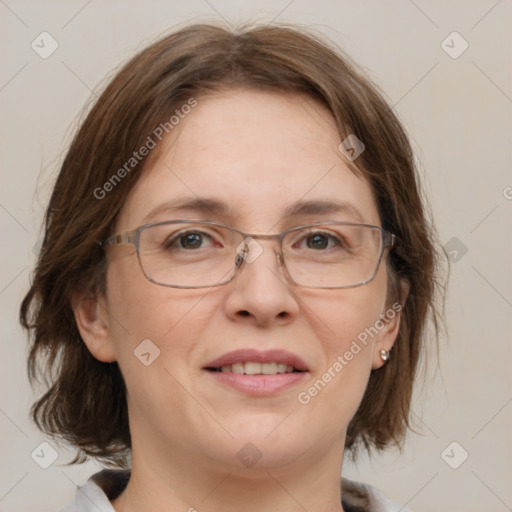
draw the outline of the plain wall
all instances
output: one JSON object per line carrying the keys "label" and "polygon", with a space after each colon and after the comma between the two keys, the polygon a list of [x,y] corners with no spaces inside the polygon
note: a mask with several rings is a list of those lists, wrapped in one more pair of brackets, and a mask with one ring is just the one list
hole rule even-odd
{"label": "plain wall", "polygon": [[[448,332],[442,339],[439,369],[433,361],[412,405],[420,433],[408,436],[403,455],[393,451],[373,459],[345,465],[346,476],[375,485],[416,512],[506,511],[512,509],[512,379],[511,375],[512,251],[512,186],[511,163],[512,107],[511,64],[512,4],[511,0],[451,1],[400,0],[384,1],[314,1],[310,0],[243,2],[224,0],[178,2],[166,1],[91,1],[48,2],[7,0],[0,3],[1,70],[0,74],[1,148],[0,220],[2,232],[0,280],[1,323],[0,480],[0,511],[53,512],[72,499],[77,486],[98,468],[93,463],[75,467],[61,465],[72,455],[50,441],[59,457],[47,470],[36,464],[30,454],[46,439],[30,422],[27,412],[34,397],[25,375],[26,341],[17,319],[19,304],[28,287],[43,211],[55,174],[83,106],[107,74],[156,37],[187,21],[276,21],[301,23],[320,31],[343,47],[379,84],[410,133],[423,166],[424,187],[430,199],[440,238],[453,258],[446,310]],[[43,60],[30,46],[43,30],[51,34],[59,46],[51,56]],[[442,48],[442,42],[455,30],[470,46],[458,57],[463,42],[456,34],[449,37]],[[456,470],[464,455],[469,456]]]}

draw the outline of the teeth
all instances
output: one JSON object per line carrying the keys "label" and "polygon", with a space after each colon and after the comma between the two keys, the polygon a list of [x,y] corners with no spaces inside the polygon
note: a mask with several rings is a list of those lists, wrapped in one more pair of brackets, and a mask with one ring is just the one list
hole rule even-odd
{"label": "teeth", "polygon": [[[238,374],[244,374],[244,372],[245,368],[243,363],[236,363],[232,365],[231,366],[231,371]],[[228,367],[229,369],[229,366]]]}
{"label": "teeth", "polygon": [[277,366],[277,372],[280,373],[286,373],[288,365],[284,363],[278,363]]}
{"label": "teeth", "polygon": [[261,374],[262,372],[262,364],[255,362],[246,362],[245,364],[245,368],[244,373],[248,375],[252,375]]}
{"label": "teeth", "polygon": [[262,363],[261,366],[261,373],[265,375],[270,375],[277,374],[277,363]]}
{"label": "teeth", "polygon": [[285,363],[270,362],[268,363],[261,363],[249,361],[244,363],[235,363],[231,365],[225,365],[220,368],[221,372],[231,372],[239,374],[254,375],[262,374],[265,375],[273,375],[287,373],[291,373],[294,371],[294,367]]}

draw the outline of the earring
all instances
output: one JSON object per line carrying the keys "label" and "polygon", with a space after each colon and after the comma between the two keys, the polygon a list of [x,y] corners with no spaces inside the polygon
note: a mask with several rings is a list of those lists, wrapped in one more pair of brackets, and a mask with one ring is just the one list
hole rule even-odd
{"label": "earring", "polygon": [[380,351],[380,355],[381,359],[385,362],[389,359],[390,355],[390,352],[384,349],[381,349]]}

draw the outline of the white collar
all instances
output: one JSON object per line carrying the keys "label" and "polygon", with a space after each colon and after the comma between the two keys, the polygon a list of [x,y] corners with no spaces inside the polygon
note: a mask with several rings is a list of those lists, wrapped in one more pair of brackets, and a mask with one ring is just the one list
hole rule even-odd
{"label": "white collar", "polygon": [[[74,502],[63,508],[58,512],[116,512],[109,500],[116,498],[124,489],[129,479],[130,474],[129,470],[103,470],[91,476],[85,485],[77,489]],[[342,478],[341,481],[343,501],[343,505],[346,511],[363,512],[412,512],[386,497],[381,491],[370,485]]]}

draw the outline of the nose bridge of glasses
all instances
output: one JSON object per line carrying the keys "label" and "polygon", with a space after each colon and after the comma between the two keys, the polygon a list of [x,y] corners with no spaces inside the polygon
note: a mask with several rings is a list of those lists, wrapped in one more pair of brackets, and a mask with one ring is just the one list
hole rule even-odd
{"label": "nose bridge of glasses", "polygon": [[272,247],[274,250],[274,254],[277,258],[278,263],[282,263],[281,235],[277,234],[276,235],[258,234],[244,234],[244,238],[238,245],[236,248],[236,253],[242,257],[247,263],[252,263],[257,259],[266,251],[265,247]]}

